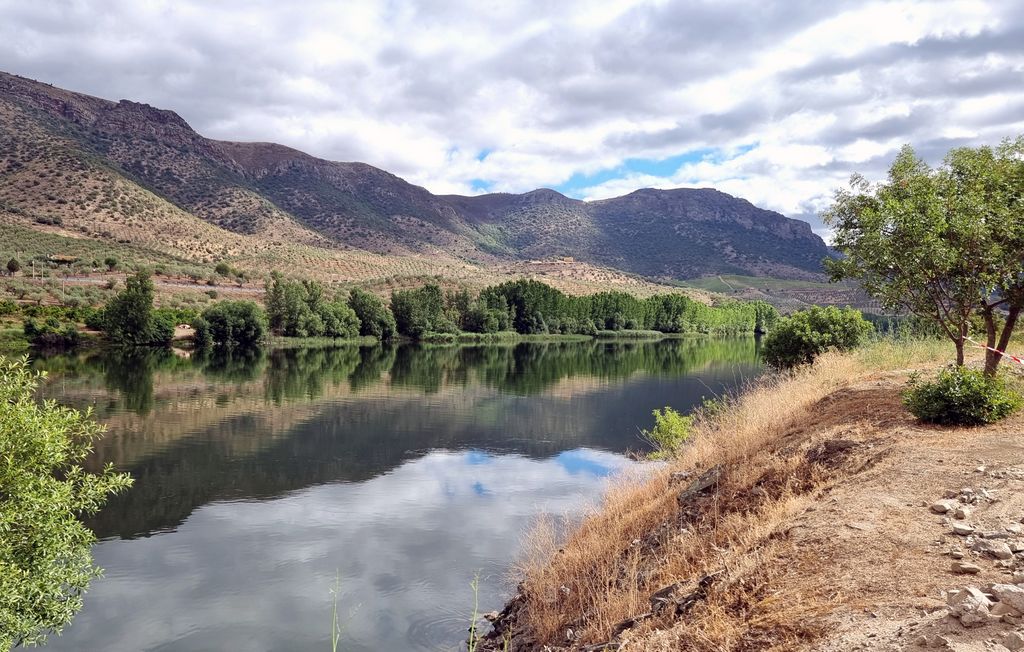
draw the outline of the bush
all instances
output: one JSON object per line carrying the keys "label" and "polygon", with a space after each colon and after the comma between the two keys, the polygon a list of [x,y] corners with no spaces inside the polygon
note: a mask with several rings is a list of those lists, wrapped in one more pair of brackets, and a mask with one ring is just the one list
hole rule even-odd
{"label": "bush", "polygon": [[808,310],[797,312],[779,321],[764,339],[761,352],[767,364],[782,369],[812,363],[817,356],[828,350],[848,351],[859,345],[873,329],[872,325],[864,319],[859,311],[851,308],[841,309],[834,307],[814,307]]}
{"label": "bush", "polygon": [[681,414],[668,406],[662,410],[653,410],[655,421],[654,427],[651,431],[646,430],[642,431],[643,436],[657,448],[656,452],[650,457],[659,458],[666,457],[676,452],[690,437],[692,433],[692,418]]}
{"label": "bush", "polygon": [[924,422],[945,425],[982,425],[998,421],[1020,408],[1022,401],[1021,396],[1007,387],[1002,379],[986,377],[982,372],[961,367],[952,367],[941,371],[935,380],[921,383],[917,377],[911,379],[910,386],[903,393],[904,404],[914,416]]}
{"label": "bush", "polygon": [[201,347],[212,345],[228,348],[257,346],[265,337],[267,332],[267,318],[265,313],[256,303],[249,301],[223,301],[204,310],[201,316],[192,321],[196,346]]}

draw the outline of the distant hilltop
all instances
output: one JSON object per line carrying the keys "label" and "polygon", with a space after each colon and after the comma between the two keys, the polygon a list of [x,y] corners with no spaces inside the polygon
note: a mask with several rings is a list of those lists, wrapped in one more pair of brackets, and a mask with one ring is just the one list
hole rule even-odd
{"label": "distant hilltop", "polygon": [[728,274],[812,280],[821,278],[821,261],[830,251],[809,225],[713,189],[638,190],[622,197],[590,202],[576,200],[546,188],[521,194],[435,195],[388,172],[363,163],[326,161],[278,144],[223,142],[202,137],[174,112],[126,100],[116,103],[0,72],[0,207],[15,211],[32,211],[74,226],[86,236],[119,238],[119,226],[134,225],[154,237],[212,259],[232,246],[211,244],[212,231],[191,226],[195,218],[226,232],[262,238],[268,243],[360,250],[385,255],[443,255],[481,265],[514,261],[569,259],[662,281]]}

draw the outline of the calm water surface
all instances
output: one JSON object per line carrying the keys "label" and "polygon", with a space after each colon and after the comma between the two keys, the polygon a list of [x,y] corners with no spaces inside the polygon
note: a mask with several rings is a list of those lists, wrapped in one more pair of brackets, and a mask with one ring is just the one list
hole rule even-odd
{"label": "calm water surface", "polygon": [[90,463],[97,466],[110,462],[136,477],[135,488],[115,499],[90,523],[100,539],[93,553],[106,576],[94,582],[74,623],[48,646],[52,650],[158,651],[237,650],[329,650],[333,586],[339,581],[339,611],[346,626],[341,645],[345,651],[453,650],[464,637],[473,601],[469,583],[479,571],[481,611],[498,609],[509,593],[508,570],[521,548],[521,536],[541,514],[570,519],[598,498],[609,477],[634,464],[624,453],[644,449],[637,430],[650,424],[650,410],[667,405],[682,410],[760,373],[753,338],[632,343],[556,343],[501,346],[296,349],[249,356],[181,358],[170,353],[119,354],[100,352],[36,360],[35,366],[50,373],[43,393],[66,404],[92,408],[109,429]]}

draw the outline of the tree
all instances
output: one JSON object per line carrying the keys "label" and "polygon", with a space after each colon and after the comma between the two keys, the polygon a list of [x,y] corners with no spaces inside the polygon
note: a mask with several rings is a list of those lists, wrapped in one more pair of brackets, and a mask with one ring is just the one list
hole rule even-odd
{"label": "tree", "polygon": [[82,605],[82,595],[99,570],[93,566],[90,550],[94,537],[79,518],[96,513],[110,495],[127,489],[133,482],[126,474],[116,474],[109,465],[97,474],[86,471],[80,466],[103,429],[85,413],[59,406],[51,401],[39,405],[34,398],[39,376],[29,371],[25,360],[8,360],[0,357],[0,461],[0,550],[0,649],[6,650],[15,645],[43,644],[48,633],[59,633],[72,619]]}
{"label": "tree", "polygon": [[200,347],[210,345],[228,348],[257,346],[265,339],[267,331],[267,315],[258,305],[251,301],[222,301],[204,310],[201,316],[192,322],[196,344]]}
{"label": "tree", "polygon": [[116,257],[110,256],[105,258],[104,264],[110,272],[114,270],[120,265],[119,261]]}
{"label": "tree", "polygon": [[[1005,351],[1024,303],[1024,198],[1024,137],[997,147],[959,148],[949,152],[940,168],[932,170],[908,147],[903,148],[890,169],[887,181],[873,186],[857,174],[851,180],[851,189],[838,191],[833,206],[823,215],[826,223],[834,228],[834,245],[844,258],[825,262],[833,280],[854,278],[889,310],[906,311],[933,320],[955,345],[957,365],[962,365],[973,318],[980,317],[984,325],[988,346]],[[985,375],[995,375],[1001,356],[991,351],[986,356]]]}
{"label": "tree", "polygon": [[280,273],[274,272],[266,287],[266,303],[270,327],[273,332],[290,337],[302,337],[325,336],[337,338],[351,338],[357,336],[360,330],[360,320],[343,298],[328,299],[324,286],[313,280],[296,281],[285,279]]}
{"label": "tree", "polygon": [[14,275],[21,269],[21,265],[19,261],[15,258],[11,258],[7,263],[6,267],[10,275]]}
{"label": "tree", "polygon": [[215,267],[215,271],[218,275],[225,276],[225,277],[231,275],[232,271],[228,264],[223,262],[219,262]]}
{"label": "tree", "polygon": [[393,339],[397,332],[397,327],[394,316],[380,298],[369,292],[357,288],[352,290],[348,298],[348,305],[355,313],[360,323],[360,334],[366,336],[372,336],[384,341]]}
{"label": "tree", "polygon": [[392,293],[391,309],[396,321],[398,332],[409,337],[418,338],[427,332],[448,333],[457,331],[456,325],[446,313],[444,295],[440,287],[434,284],[429,284],[417,289],[396,291]]}
{"label": "tree", "polygon": [[166,314],[154,315],[153,306],[154,287],[148,272],[141,271],[126,279],[125,289],[116,295],[105,307],[101,321],[107,338],[116,343],[130,345],[166,345],[172,338],[175,324],[171,315]]}

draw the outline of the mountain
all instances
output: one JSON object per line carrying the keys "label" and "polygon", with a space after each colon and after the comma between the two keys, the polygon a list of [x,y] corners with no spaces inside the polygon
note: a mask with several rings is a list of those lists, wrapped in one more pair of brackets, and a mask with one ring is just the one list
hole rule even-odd
{"label": "mountain", "polygon": [[455,264],[486,265],[564,257],[658,280],[676,280],[716,274],[734,274],[802,279],[819,278],[827,247],[806,224],[712,189],[639,190],[623,197],[583,203],[546,188],[522,194],[438,195],[365,163],[327,161],[278,144],[222,142],[202,137],[174,112],[126,100],[112,102],[0,72],[0,208],[12,214],[31,215],[36,223],[62,224],[84,236],[136,243],[204,261],[230,256],[255,255],[277,247],[292,246],[390,256],[441,257]]}

